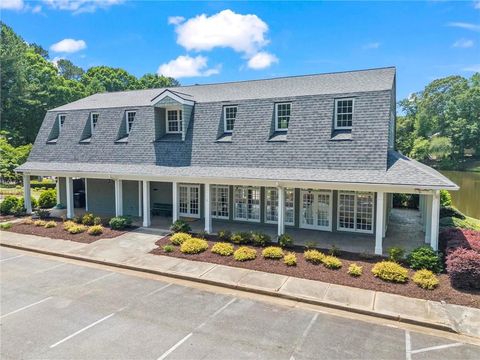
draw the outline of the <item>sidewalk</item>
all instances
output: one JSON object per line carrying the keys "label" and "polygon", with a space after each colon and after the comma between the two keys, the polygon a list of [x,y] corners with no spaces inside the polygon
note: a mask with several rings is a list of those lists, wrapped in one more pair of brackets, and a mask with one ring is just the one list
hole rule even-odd
{"label": "sidewalk", "polygon": [[221,286],[286,298],[360,313],[449,330],[466,335],[480,337],[480,310],[468,307],[412,298],[381,292],[350,287],[246,269],[163,256],[148,254],[152,249],[156,248],[155,242],[166,233],[141,228],[112,239],[103,239],[90,244],[83,244],[70,241],[0,231],[0,245],[18,248],[110,265],[139,271],[143,271]]}

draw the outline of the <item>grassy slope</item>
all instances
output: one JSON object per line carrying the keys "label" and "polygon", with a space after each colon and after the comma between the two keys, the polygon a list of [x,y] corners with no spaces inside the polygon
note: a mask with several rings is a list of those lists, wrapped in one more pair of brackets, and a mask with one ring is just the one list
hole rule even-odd
{"label": "grassy slope", "polygon": [[478,231],[480,231],[480,220],[475,218],[467,217],[463,220],[458,218],[452,217],[445,217],[440,219],[440,226],[443,227],[454,227],[459,228],[470,229]]}

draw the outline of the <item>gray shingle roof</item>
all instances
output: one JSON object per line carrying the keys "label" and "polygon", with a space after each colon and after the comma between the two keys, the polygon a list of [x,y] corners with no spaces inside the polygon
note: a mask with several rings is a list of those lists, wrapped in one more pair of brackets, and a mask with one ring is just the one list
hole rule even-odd
{"label": "gray shingle roof", "polygon": [[[302,96],[377,91],[388,90],[392,89],[395,75],[395,67],[345,72],[267,79],[202,85],[184,86],[169,89],[192,97],[195,102],[209,102],[232,101],[252,99],[261,99]],[[96,94],[56,108],[50,111],[63,111],[102,108],[151,106],[155,97],[167,89],[165,88]]]}

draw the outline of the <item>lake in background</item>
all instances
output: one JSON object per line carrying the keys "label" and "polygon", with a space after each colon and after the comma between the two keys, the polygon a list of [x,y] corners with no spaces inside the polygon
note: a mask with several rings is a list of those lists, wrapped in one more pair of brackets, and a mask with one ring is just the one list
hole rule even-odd
{"label": "lake in background", "polygon": [[451,191],[453,205],[468,216],[480,219],[480,172],[447,171],[442,171],[440,172],[460,187],[460,191]]}

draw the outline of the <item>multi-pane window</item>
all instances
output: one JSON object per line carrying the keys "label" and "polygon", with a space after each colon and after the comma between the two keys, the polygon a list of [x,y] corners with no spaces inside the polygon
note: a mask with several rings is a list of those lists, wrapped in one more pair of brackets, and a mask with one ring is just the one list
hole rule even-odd
{"label": "multi-pane window", "polygon": [[331,230],[331,219],[332,213],[331,191],[323,190],[301,190],[300,195],[301,195],[300,212],[300,227],[310,229]]}
{"label": "multi-pane window", "polygon": [[200,200],[200,189],[199,185],[190,185],[180,184],[178,190],[179,215],[189,217],[200,217],[200,206],[199,208]]}
{"label": "multi-pane window", "polygon": [[181,133],[183,128],[182,110],[167,110],[167,133]]}
{"label": "multi-pane window", "polygon": [[260,221],[260,187],[235,186],[234,189],[234,217],[236,220],[255,221]]}
{"label": "multi-pane window", "polygon": [[[278,220],[278,192],[277,188],[265,188],[265,221],[267,222],[276,223]],[[285,192],[285,206],[284,223],[288,225],[294,225],[294,189],[288,188],[284,190]]]}
{"label": "multi-pane window", "polygon": [[211,197],[212,217],[214,218],[229,219],[229,186],[217,185],[211,185]]}
{"label": "multi-pane window", "polygon": [[354,100],[352,99],[335,99],[335,129],[351,129],[352,127],[353,114]]}
{"label": "multi-pane window", "polygon": [[291,110],[291,104],[289,103],[276,103],[275,106],[276,121],[275,122],[275,130],[278,131],[284,131],[288,130],[289,120],[290,122]]}
{"label": "multi-pane window", "polygon": [[91,119],[90,117],[91,125],[91,133],[93,134],[95,128],[98,122],[99,114],[97,113],[91,113]]}
{"label": "multi-pane window", "polygon": [[370,192],[354,192],[352,191],[348,192],[339,192],[338,197],[338,228],[341,230],[373,233],[373,208],[374,194]]}
{"label": "multi-pane window", "polygon": [[229,133],[233,131],[237,112],[237,106],[225,106],[224,109],[224,132],[225,132]]}
{"label": "multi-pane window", "polygon": [[66,115],[59,115],[58,122],[59,128],[59,132],[61,132],[63,126],[66,119]]}
{"label": "multi-pane window", "polygon": [[136,112],[134,111],[127,111],[126,114],[126,133],[129,134],[133,126],[134,120],[135,120]]}

